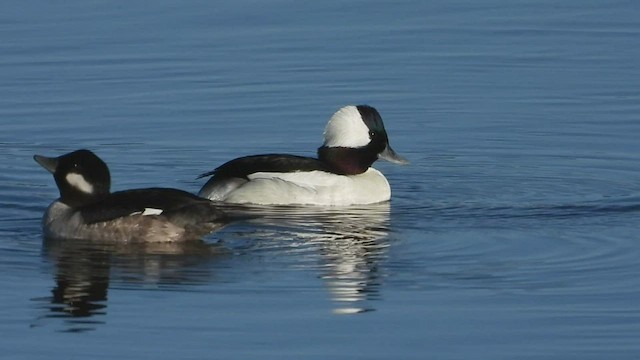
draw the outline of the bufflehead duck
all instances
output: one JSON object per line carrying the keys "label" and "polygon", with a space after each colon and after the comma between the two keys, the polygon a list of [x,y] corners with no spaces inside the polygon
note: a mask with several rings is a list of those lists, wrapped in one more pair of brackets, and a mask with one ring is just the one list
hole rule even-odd
{"label": "bufflehead duck", "polygon": [[317,150],[318,158],[281,154],[272,154],[248,156],[234,159],[199,177],[213,175],[197,194],[214,201],[266,205],[306,204],[315,205],[340,206],[377,203],[390,200],[391,191],[389,183],[382,173],[370,166],[379,158],[400,164],[405,164],[409,162],[395,153],[390,146],[381,116],[375,108],[366,105],[349,106],[340,109],[331,117],[324,131],[324,144]]}
{"label": "bufflehead duck", "polygon": [[70,239],[82,239],[117,242],[167,242],[197,239],[223,226],[230,219],[210,201],[178,189],[161,188],[134,189],[110,193],[110,174],[107,165],[91,151],[83,149],[71,152],[58,157],[33,156],[36,162],[53,174],[61,196],[49,206],[43,218],[43,229],[46,237]]}

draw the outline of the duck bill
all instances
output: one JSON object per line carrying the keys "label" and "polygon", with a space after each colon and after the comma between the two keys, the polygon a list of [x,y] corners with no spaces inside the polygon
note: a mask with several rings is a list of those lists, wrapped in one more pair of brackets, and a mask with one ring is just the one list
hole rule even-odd
{"label": "duck bill", "polygon": [[52,158],[39,155],[34,155],[34,160],[45,169],[51,173],[54,174],[56,169],[58,165],[58,158]]}
{"label": "duck bill", "polygon": [[403,157],[399,155],[391,148],[389,144],[387,144],[385,148],[382,152],[378,154],[378,158],[389,161],[390,162],[403,165],[409,163],[409,161]]}

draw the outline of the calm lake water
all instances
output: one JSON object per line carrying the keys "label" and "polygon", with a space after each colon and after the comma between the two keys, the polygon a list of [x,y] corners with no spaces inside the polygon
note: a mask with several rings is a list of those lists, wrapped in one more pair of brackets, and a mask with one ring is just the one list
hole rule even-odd
{"label": "calm lake water", "polygon": [[[285,1],[195,2],[168,1],[115,3],[108,1],[29,2],[8,0],[0,4],[0,272],[0,353],[12,359],[216,358],[233,359],[636,359],[640,357],[640,140],[640,6],[634,1],[355,1],[293,2]],[[270,151],[313,156],[328,117],[342,105],[365,103],[377,107],[385,120],[393,148],[412,162],[407,166],[377,163],[393,185],[392,203],[352,209],[265,209],[269,218],[231,225],[198,243],[187,246],[110,247],[71,242],[43,242],[40,221],[43,211],[58,195],[52,178],[31,159],[33,154],[56,155],[80,148],[91,148],[110,164],[114,190],[153,186],[175,187],[196,192],[205,181],[194,178],[233,157]]]}

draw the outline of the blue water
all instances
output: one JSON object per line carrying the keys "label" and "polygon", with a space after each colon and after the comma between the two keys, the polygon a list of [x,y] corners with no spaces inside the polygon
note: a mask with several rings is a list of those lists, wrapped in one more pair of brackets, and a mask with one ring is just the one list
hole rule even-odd
{"label": "blue water", "polygon": [[[637,359],[640,355],[640,253],[638,230],[640,211],[640,6],[634,1],[352,1],[329,1],[310,3],[279,1],[208,2],[4,1],[0,6],[0,246],[0,353],[13,359],[213,358],[312,359]],[[346,210],[269,210],[268,218],[232,225],[192,246],[113,247],[41,240],[40,217],[57,193],[53,179],[32,160],[32,154],[54,155],[84,147],[94,150],[110,165],[114,190],[152,186],[175,187],[196,192],[205,181],[194,178],[233,157],[274,151],[313,156],[328,117],[343,104],[371,104],[381,112],[394,149],[412,162],[406,167],[377,162],[393,187],[391,204]]]}

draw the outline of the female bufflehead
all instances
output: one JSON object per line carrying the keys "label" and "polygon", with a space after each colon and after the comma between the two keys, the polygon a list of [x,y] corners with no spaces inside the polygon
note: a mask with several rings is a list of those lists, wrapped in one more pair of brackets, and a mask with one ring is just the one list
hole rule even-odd
{"label": "female bufflehead", "polygon": [[232,160],[210,172],[203,174],[198,178],[213,175],[199,192],[199,196],[217,201],[266,205],[305,204],[320,205],[346,205],[380,203],[390,199],[390,186],[383,174],[370,166],[379,158],[400,164],[406,164],[407,160],[399,156],[391,149],[381,116],[375,108],[365,105],[343,107],[332,116],[324,130],[324,143],[318,150],[318,158],[279,154],[256,155],[243,157]]}
{"label": "female bufflehead", "polygon": [[79,150],[57,157],[34,156],[35,161],[47,170],[52,173],[60,192],[60,197],[49,206],[43,218],[43,229],[46,237],[70,239],[82,239],[117,242],[165,242],[197,239],[221,227],[229,220],[225,214],[216,208],[213,202],[180,190],[167,188],[152,188],[110,192],[110,174],[107,165],[90,150]]}

